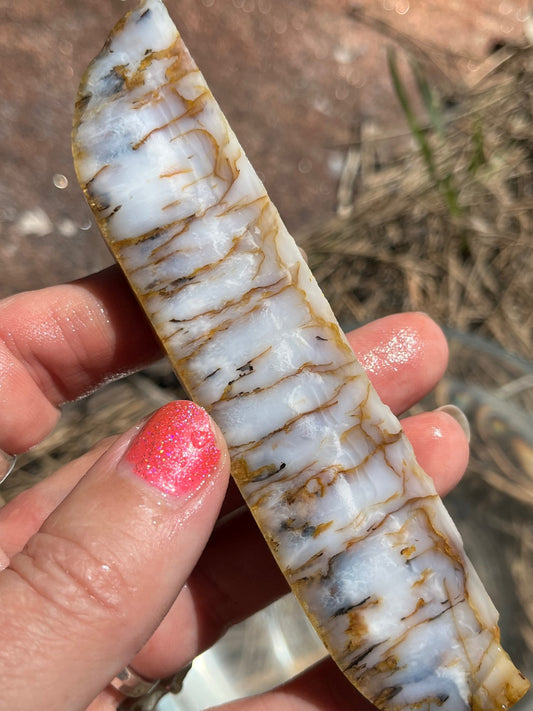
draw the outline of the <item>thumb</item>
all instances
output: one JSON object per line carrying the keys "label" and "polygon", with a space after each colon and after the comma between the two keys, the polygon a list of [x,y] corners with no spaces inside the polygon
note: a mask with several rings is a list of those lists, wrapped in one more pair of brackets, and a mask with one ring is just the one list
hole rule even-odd
{"label": "thumb", "polygon": [[189,402],[173,402],[160,409],[140,428],[133,429],[118,439],[85,476],[0,575],[3,620],[0,630],[0,668],[4,679],[9,679],[0,707],[29,711],[37,706],[52,711],[84,709],[141,648],[166,613],[195,564],[214,525],[225,491],[230,463],[222,437],[204,410]]}

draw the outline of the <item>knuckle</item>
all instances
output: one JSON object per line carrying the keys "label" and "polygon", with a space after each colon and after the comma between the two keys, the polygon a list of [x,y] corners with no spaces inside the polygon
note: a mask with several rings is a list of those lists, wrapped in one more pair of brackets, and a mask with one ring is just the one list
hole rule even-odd
{"label": "knuckle", "polygon": [[91,624],[123,616],[132,589],[114,563],[108,563],[81,543],[67,538],[43,532],[39,532],[32,537],[22,552],[12,558],[10,567],[24,582],[26,588],[49,604],[63,615],[83,622],[90,618]]}

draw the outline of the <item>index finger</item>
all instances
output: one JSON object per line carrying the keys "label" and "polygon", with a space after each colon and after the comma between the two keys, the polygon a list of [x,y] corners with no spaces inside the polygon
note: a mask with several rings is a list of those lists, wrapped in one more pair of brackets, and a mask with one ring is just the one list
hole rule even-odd
{"label": "index finger", "polygon": [[71,283],[16,295],[0,302],[0,447],[10,453],[22,452],[39,442],[53,429],[59,416],[59,405],[89,393],[103,383],[137,369],[161,356],[162,352],[150,326],[118,267],[114,267]]}

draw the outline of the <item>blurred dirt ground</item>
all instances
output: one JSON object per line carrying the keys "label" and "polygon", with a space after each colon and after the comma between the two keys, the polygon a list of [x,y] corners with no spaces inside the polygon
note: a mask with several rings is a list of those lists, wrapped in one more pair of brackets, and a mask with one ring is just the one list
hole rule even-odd
{"label": "blurred dirt ground", "polygon": [[[473,429],[471,465],[464,481],[447,502],[502,616],[503,640],[525,671],[533,674],[533,363],[533,251],[531,247],[533,220],[533,83],[532,18],[527,0],[393,0],[350,2],[339,0],[167,0],[170,11],[283,217],[308,253],[312,267],[345,327],[397,310],[425,310],[447,328],[451,349],[450,372],[424,405],[428,408],[454,401],[466,411]],[[75,180],[70,153],[70,124],[80,74],[130,3],[119,0],[0,0],[0,262],[3,266],[0,296],[73,278],[107,265],[110,260]],[[65,408],[62,424],[45,443],[21,458],[21,468],[2,488],[6,499],[112,432],[120,431],[179,392],[164,363]],[[527,698],[520,708],[532,710],[533,702]]]}

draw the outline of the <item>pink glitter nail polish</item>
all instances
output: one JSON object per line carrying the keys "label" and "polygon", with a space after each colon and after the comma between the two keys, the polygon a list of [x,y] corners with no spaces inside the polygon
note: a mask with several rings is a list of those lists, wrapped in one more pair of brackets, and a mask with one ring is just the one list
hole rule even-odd
{"label": "pink glitter nail polish", "polygon": [[200,488],[203,482],[210,476],[220,457],[220,453],[207,412],[190,401],[177,401],[169,403],[161,408],[152,416],[133,440],[125,456],[125,460],[132,466],[134,473],[165,493],[175,496],[184,496]]}

